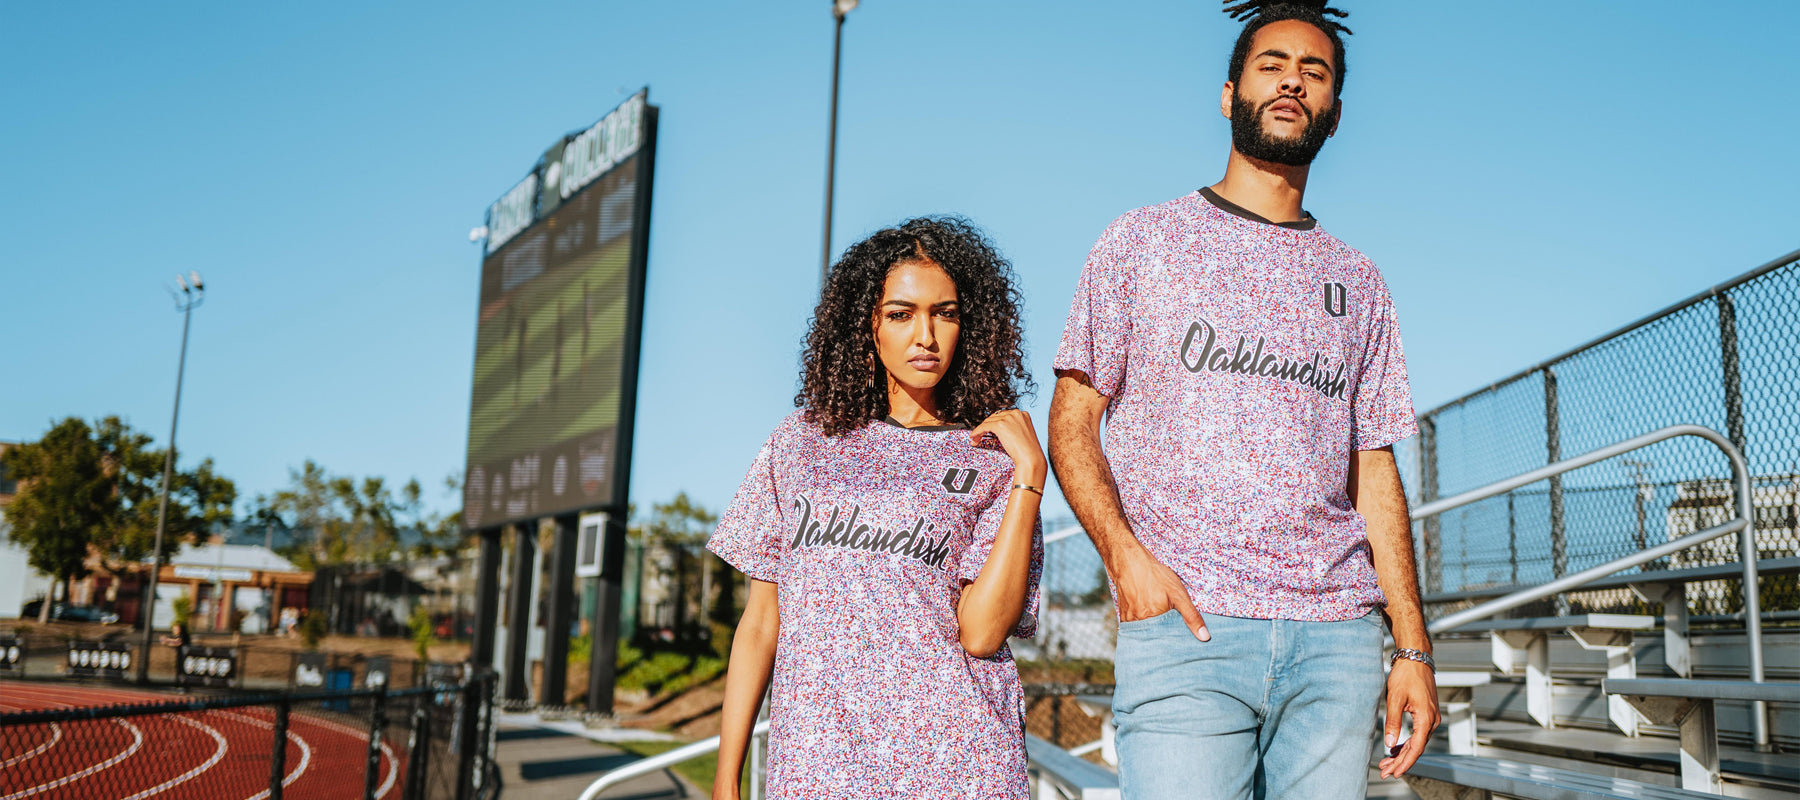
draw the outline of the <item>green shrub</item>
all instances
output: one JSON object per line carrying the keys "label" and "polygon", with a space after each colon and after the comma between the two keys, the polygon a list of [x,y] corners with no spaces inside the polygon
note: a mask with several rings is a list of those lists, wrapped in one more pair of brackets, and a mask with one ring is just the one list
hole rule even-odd
{"label": "green shrub", "polygon": [[684,692],[694,687],[706,684],[725,671],[727,662],[721,659],[708,657],[701,657],[695,660],[688,671],[671,678],[660,687],[661,693],[673,695]]}
{"label": "green shrub", "polygon": [[172,624],[187,628],[193,609],[193,599],[189,596],[184,594],[177,597],[172,601],[173,617]]}
{"label": "green shrub", "polygon": [[644,652],[626,642],[618,642],[614,668],[622,673],[634,666],[644,658]]}
{"label": "green shrub", "polygon": [[415,653],[420,662],[429,661],[429,648],[436,640],[430,612],[421,604],[414,609],[409,619],[409,626]]}
{"label": "green shrub", "polygon": [[328,625],[324,615],[315,609],[304,612],[297,627],[305,647],[308,651],[316,651],[320,642],[328,633]]}

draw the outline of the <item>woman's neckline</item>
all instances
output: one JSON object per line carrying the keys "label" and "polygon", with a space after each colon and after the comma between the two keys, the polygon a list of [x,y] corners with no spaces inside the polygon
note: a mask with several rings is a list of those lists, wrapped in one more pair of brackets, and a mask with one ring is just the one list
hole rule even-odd
{"label": "woman's neckline", "polygon": [[928,425],[908,427],[897,420],[891,415],[887,415],[881,421],[894,427],[904,430],[926,432],[937,432],[961,430],[966,430],[967,426],[960,424]]}

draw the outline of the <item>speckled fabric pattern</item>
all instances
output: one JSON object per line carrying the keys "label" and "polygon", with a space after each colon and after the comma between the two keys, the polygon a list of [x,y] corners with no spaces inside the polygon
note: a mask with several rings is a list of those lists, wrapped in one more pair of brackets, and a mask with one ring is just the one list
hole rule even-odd
{"label": "speckled fabric pattern", "polygon": [[1233,216],[1194,193],[1164,204],[1133,210],[1110,225],[1096,243],[1082,272],[1054,366],[1088,374],[1097,390],[1111,399],[1104,442],[1127,520],[1147,549],[1182,578],[1200,611],[1246,618],[1334,621],[1362,617],[1383,603],[1360,515],[1350,505],[1345,486],[1350,452],[1383,447],[1417,433],[1398,325],[1388,289],[1373,262],[1319,228],[1298,231]]}
{"label": "speckled fabric pattern", "polygon": [[[749,576],[778,584],[780,627],[772,685],[768,796],[775,799],[868,798],[1027,798],[1022,686],[1008,648],[989,658],[972,658],[961,646],[956,612],[961,586],[977,577],[995,541],[1011,487],[1013,462],[996,447],[973,447],[966,430],[919,430],[877,422],[839,437],[826,437],[796,412],[781,423],[757,456],[741,488],[708,543],[708,548]],[[1034,636],[1042,555],[1041,529],[1036,531],[1027,611],[1013,635]]]}

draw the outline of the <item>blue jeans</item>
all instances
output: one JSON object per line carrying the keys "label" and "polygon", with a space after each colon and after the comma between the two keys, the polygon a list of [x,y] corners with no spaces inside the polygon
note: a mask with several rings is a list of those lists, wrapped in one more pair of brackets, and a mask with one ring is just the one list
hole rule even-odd
{"label": "blue jeans", "polygon": [[1384,686],[1382,618],[1378,611],[1362,618],[1336,622],[1246,619],[1206,614],[1211,642],[1198,642],[1175,611],[1120,625],[1115,659],[1117,685],[1113,700],[1122,794],[1126,800],[1207,799],[1345,800],[1364,798],[1372,752],[1378,740],[1377,713]]}

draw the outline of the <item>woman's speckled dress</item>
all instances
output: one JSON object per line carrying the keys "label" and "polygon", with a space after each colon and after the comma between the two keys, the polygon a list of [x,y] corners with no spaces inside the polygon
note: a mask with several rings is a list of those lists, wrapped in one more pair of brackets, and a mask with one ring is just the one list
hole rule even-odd
{"label": "woman's speckled dress", "polygon": [[[1013,462],[996,447],[974,447],[965,428],[908,429],[880,421],[838,437],[826,437],[797,411],[782,421],[763,448],[707,546],[746,575],[779,585],[780,630],[773,672],[768,796],[776,800],[807,798],[1025,798],[1028,794],[1023,736],[1023,693],[1009,649],[988,658],[973,658],[960,645],[956,608],[962,585],[976,578],[993,546],[1011,489]],[[1035,530],[1030,588],[1016,636],[1034,635],[1042,561],[1041,530]]]}

